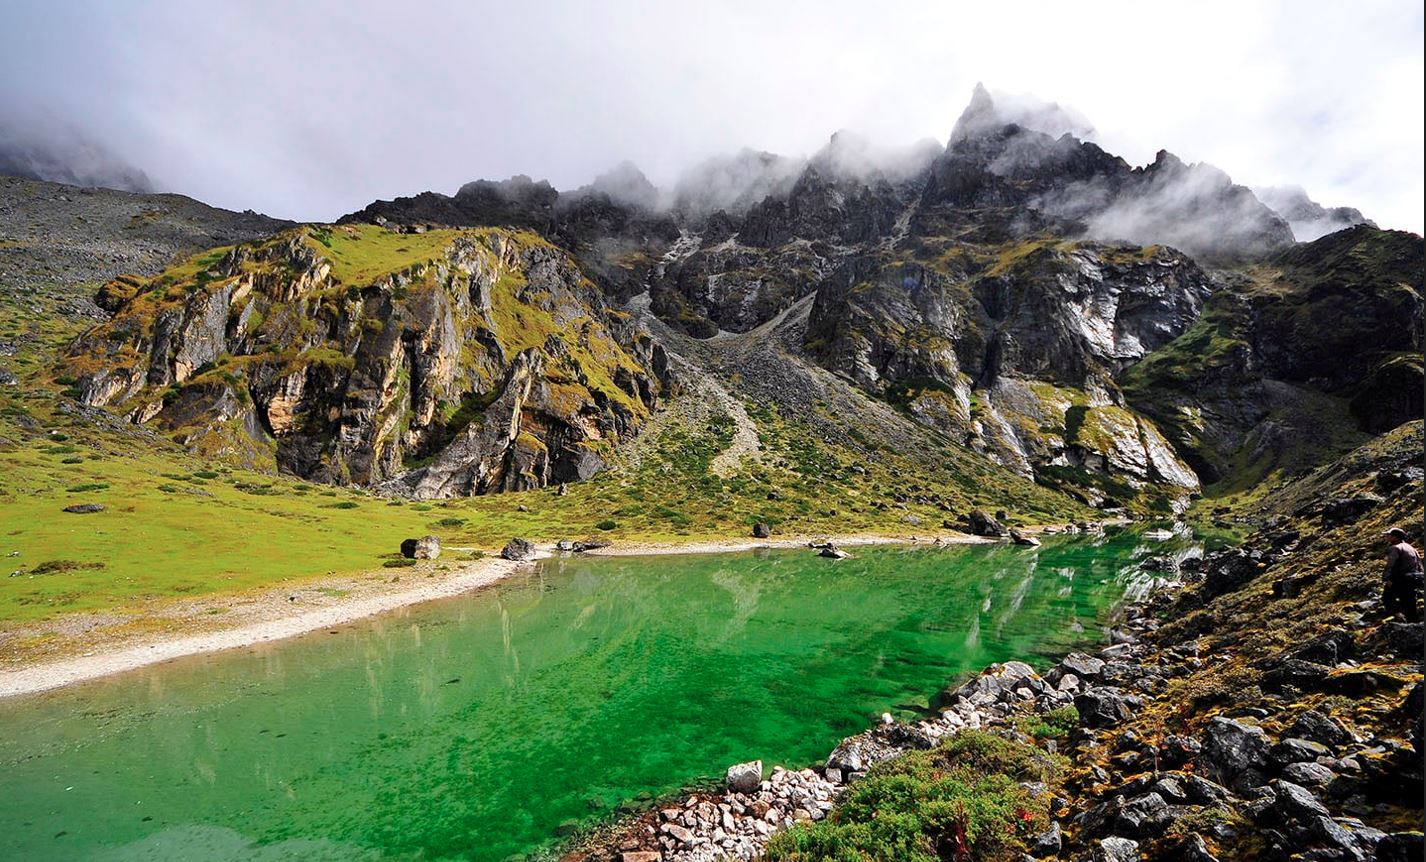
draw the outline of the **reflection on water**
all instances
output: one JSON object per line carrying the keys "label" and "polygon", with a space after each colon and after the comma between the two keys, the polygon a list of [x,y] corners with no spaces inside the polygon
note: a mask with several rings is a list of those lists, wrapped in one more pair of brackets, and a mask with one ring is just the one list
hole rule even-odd
{"label": "reflection on water", "polygon": [[219,860],[502,859],[539,848],[563,822],[608,816],[620,802],[719,774],[730,763],[753,758],[786,763],[809,763],[883,711],[915,707],[951,679],[995,661],[1056,651],[1096,631],[1102,611],[1145,579],[1136,560],[1186,545],[1121,537],[1055,538],[1041,547],[859,548],[854,559],[833,562],[799,551],[647,558],[559,559],[493,589],[274,645],[184,660],[56,692],[0,702],[0,859]]}

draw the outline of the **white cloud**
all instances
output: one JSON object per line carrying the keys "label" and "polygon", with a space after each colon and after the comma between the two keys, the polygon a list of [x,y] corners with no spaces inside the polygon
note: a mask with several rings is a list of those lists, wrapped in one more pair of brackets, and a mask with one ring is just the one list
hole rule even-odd
{"label": "white cloud", "polygon": [[1247,185],[1299,184],[1324,205],[1354,205],[1384,226],[1423,229],[1422,8],[1417,2],[1203,2],[1191,4],[1020,2],[985,7],[965,3],[741,2],[468,3],[256,2],[194,5],[171,0],[140,5],[22,0],[7,4],[7,25],[0,37],[0,101],[35,100],[74,119],[165,186],[220,204],[300,218],[331,218],[378,198],[523,172],[571,189],[627,158],[664,186],[689,164],[749,147],[796,155],[814,153],[838,128],[850,128],[883,145],[907,145],[928,135],[944,141],[977,80],[996,90],[1031,93],[1075,109],[1095,125],[1099,142],[1138,165],[1165,147],[1188,161],[1209,161]]}

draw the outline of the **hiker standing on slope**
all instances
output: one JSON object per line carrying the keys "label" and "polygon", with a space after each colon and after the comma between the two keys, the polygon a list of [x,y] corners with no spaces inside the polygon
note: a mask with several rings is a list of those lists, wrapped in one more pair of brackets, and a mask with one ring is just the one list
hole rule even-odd
{"label": "hiker standing on slope", "polygon": [[1410,543],[1404,530],[1394,527],[1382,534],[1392,543],[1387,553],[1382,600],[1384,608],[1388,614],[1399,615],[1404,614],[1407,621],[1414,622],[1421,620],[1417,605],[1417,595],[1426,579],[1420,554]]}

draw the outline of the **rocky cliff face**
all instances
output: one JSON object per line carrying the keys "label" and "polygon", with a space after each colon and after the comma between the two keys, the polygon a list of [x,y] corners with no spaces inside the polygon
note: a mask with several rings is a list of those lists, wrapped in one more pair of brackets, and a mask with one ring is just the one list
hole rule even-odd
{"label": "rocky cliff face", "polygon": [[[156,281],[116,279],[98,297],[116,319],[76,344],[69,361],[87,401],[113,404],[186,438],[265,457],[304,476],[428,495],[474,493],[584,477],[608,460],[604,446],[637,430],[660,385],[659,347],[629,332],[616,308],[649,309],[680,338],[775,337],[768,323],[781,315],[806,334],[758,354],[760,363],[818,364],[917,423],[1018,473],[1097,505],[1181,508],[1201,487],[1236,472],[1311,466],[1421,412],[1419,238],[1360,226],[1299,247],[1285,218],[1214,167],[1187,164],[1165,152],[1138,169],[1080,137],[1085,126],[1054,106],[1002,105],[979,87],[948,140],[888,153],[842,133],[806,161],[750,152],[699,167],[665,196],[629,164],[569,193],[525,177],[468,183],[452,196],[430,193],[374,204],[331,227],[191,264]],[[504,294],[540,321],[491,314]],[[780,408],[800,417],[805,398],[771,388]],[[373,321],[396,321],[404,335],[378,336]],[[571,365],[582,395],[556,386]],[[375,245],[395,264],[379,265],[359,250]],[[265,322],[257,340],[244,313]],[[1294,220],[1307,211],[1277,200]],[[247,381],[219,386],[215,372]],[[490,247],[496,236],[517,252]]]}
{"label": "rocky cliff face", "polygon": [[1423,267],[1426,251],[1419,236],[1362,225],[1289,249],[1262,266],[1225,280],[1225,287],[1214,294],[1200,318],[1178,338],[1153,352],[1125,375],[1125,387],[1132,402],[1155,420],[1206,481],[1219,481],[1237,473],[1246,483],[1272,469],[1300,470],[1364,439],[1422,415],[1422,371]]}
{"label": "rocky cliff face", "polygon": [[656,401],[665,369],[662,349],[607,307],[601,294],[562,251],[531,234],[489,229],[402,234],[371,226],[301,229],[201,256],[152,280],[124,279],[107,284],[98,298],[115,316],[71,345],[61,362],[83,403],[119,407],[134,421],[161,428],[194,448],[238,454],[316,481],[360,484],[421,498],[476,494],[585,479],[602,468],[613,444],[638,432]]}
{"label": "rocky cliff face", "polygon": [[953,255],[929,259],[890,255],[862,257],[849,262],[819,288],[809,324],[807,349],[828,367],[905,406],[912,415],[1023,474],[1050,480],[1088,473],[1100,476],[1095,502],[1103,502],[1114,484],[1132,493],[1147,484],[1163,485],[1177,499],[1197,490],[1198,482],[1150,422],[1130,410],[1115,382],[1120,371],[1189,328],[1211,291],[1208,277],[1186,256],[1166,248],[1139,249],[1040,240],[993,248],[957,246]]}

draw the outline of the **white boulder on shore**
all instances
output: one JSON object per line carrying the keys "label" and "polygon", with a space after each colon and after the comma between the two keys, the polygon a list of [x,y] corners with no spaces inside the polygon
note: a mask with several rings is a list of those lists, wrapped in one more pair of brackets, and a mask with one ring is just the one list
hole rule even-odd
{"label": "white boulder on shore", "polygon": [[726,774],[726,785],[730,791],[743,793],[751,793],[757,791],[762,780],[763,766],[761,759],[733,765],[729,767]]}

